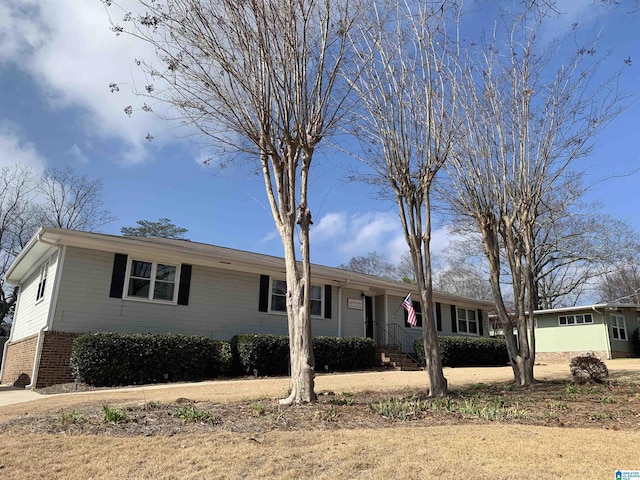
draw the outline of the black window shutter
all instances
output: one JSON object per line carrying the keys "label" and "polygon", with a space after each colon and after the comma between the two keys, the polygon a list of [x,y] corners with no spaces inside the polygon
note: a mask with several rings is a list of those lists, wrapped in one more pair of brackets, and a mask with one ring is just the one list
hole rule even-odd
{"label": "black window shutter", "polygon": [[331,299],[332,289],[331,285],[325,285],[324,300],[324,317],[327,319],[331,319],[331,315],[332,305]]}
{"label": "black window shutter", "polygon": [[437,331],[442,331],[442,323],[441,304],[438,302],[436,302],[436,323]]}
{"label": "black window shutter", "polygon": [[268,310],[269,284],[270,282],[269,280],[269,276],[265,275],[260,275],[260,279],[259,302],[259,311],[263,312],[267,312]]}
{"label": "black window shutter", "polygon": [[478,322],[479,334],[480,336],[484,336],[483,329],[483,321],[482,310],[480,309],[479,308],[477,312]]}
{"label": "black window shutter", "polygon": [[456,307],[455,305],[451,305],[451,319],[452,331],[453,333],[457,333],[457,312]]}
{"label": "black window shutter", "polygon": [[111,283],[109,296],[113,298],[122,298],[125,279],[128,256],[123,254],[119,254],[115,253]]}
{"label": "black window shutter", "polygon": [[192,265],[182,264],[181,268],[177,301],[178,305],[188,305],[192,267]]}

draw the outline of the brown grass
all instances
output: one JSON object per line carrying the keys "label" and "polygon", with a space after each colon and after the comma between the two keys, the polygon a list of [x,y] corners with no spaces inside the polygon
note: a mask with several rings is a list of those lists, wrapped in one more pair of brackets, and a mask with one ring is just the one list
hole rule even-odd
{"label": "brown grass", "polygon": [[[592,422],[593,428],[567,428],[480,421],[461,418],[459,424],[426,426],[417,422],[383,422],[370,428],[344,428],[333,424],[330,429],[279,429],[259,431],[241,431],[217,428],[207,433],[122,437],[117,435],[117,426],[101,435],[29,433],[29,417],[55,418],[60,409],[98,410],[103,403],[123,407],[154,401],[173,402],[180,396],[195,401],[223,404],[232,409],[237,401],[272,403],[287,391],[287,379],[210,382],[170,388],[166,386],[143,389],[124,389],[49,396],[37,401],[0,408],[0,422],[16,422],[17,416],[25,421],[0,434],[0,479],[36,478],[67,479],[116,478],[120,479],[221,478],[356,478],[377,479],[402,478],[545,479],[568,478],[592,479],[613,478],[614,470],[639,468],[634,449],[640,442],[640,413],[637,384],[640,380],[640,360],[607,361],[613,377],[623,382],[631,382],[613,405],[599,403],[600,395],[584,397],[587,413],[602,408],[627,409],[631,423],[635,410],[637,421],[620,430],[605,429],[602,422]],[[328,375],[317,378],[317,391],[358,393],[370,390],[381,392],[414,391],[425,386],[425,372],[384,372],[349,375]],[[446,374],[452,386],[507,381],[511,375],[509,369],[448,369]],[[537,367],[538,379],[569,381],[568,365]]]}

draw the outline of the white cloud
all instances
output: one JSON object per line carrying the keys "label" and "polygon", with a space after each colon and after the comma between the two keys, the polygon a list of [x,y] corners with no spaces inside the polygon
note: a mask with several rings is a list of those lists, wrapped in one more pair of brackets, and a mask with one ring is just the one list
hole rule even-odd
{"label": "white cloud", "polygon": [[[332,212],[324,215],[312,228],[312,252],[322,251],[325,256],[330,256],[331,260],[324,263],[334,265],[343,263],[356,256],[363,256],[373,251],[383,254],[390,263],[398,264],[403,254],[409,250],[397,214],[389,212],[366,212],[350,215],[345,212]],[[447,225],[432,231],[431,247],[432,261],[436,268],[445,260],[447,247],[459,236],[452,234]]]}
{"label": "white cloud", "polygon": [[[151,58],[155,56],[152,48],[142,42],[126,35],[116,36],[110,29],[107,11],[99,1],[56,0],[9,0],[0,7],[0,31],[8,32],[0,37],[1,61],[11,61],[31,75],[40,86],[51,108],[80,107],[84,112],[83,124],[87,135],[106,139],[114,138],[124,142],[125,147],[120,160],[124,163],[135,163],[145,160],[149,154],[149,145],[144,138],[150,131],[158,143],[173,138],[168,132],[172,125],[151,114],[136,111],[129,119],[123,109],[130,104],[135,106],[141,103],[132,92],[134,84],[141,89],[146,82],[133,63],[135,58]],[[108,86],[112,82],[120,83],[120,91],[112,94]],[[122,15],[118,9],[113,11],[115,21]],[[132,10],[130,3],[124,0],[125,8]]]}
{"label": "white cloud", "polygon": [[77,144],[73,144],[68,151],[69,156],[79,164],[85,164],[89,163],[89,160],[82,150]]}
{"label": "white cloud", "polygon": [[315,224],[311,228],[311,237],[314,242],[316,241],[320,242],[341,236],[345,231],[347,227],[347,217],[345,212],[338,212],[336,213],[330,213],[325,215]]}
{"label": "white cloud", "polygon": [[34,145],[24,140],[15,132],[7,126],[0,125],[0,167],[17,164],[30,167],[36,171],[42,171],[45,167],[46,162],[38,153]]}
{"label": "white cloud", "polygon": [[260,243],[268,243],[277,238],[279,238],[278,231],[274,229],[266,234],[260,241]]}

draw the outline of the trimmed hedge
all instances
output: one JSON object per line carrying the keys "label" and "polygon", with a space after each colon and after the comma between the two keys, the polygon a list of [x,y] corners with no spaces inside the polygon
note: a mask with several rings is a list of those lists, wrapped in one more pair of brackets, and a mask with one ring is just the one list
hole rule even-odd
{"label": "trimmed hedge", "polygon": [[[241,335],[233,337],[231,345],[234,361],[234,372],[241,374],[253,374],[256,369],[259,375],[287,375],[289,371],[289,336],[283,336],[260,334],[262,335]],[[330,371],[349,371],[367,369],[378,365],[379,359],[376,353],[376,345],[374,339],[355,337],[336,337],[318,336],[313,338],[313,348],[317,371],[324,371],[326,365]]]}
{"label": "trimmed hedge", "polygon": [[137,334],[95,333],[78,336],[74,341],[70,363],[74,378],[78,381],[97,386],[107,386],[158,383],[172,381],[198,380],[228,374],[231,368],[231,349],[229,343],[211,340],[205,337],[173,334]]}
{"label": "trimmed hedge", "polygon": [[640,356],[640,329],[636,328],[632,333],[631,338],[632,345],[634,350],[634,353],[639,356]]}
{"label": "trimmed hedge", "polygon": [[[509,359],[505,340],[499,339],[478,337],[448,336],[438,337],[438,344],[442,360],[443,366],[451,367],[466,366],[502,366],[509,363]],[[425,359],[423,342],[423,338],[418,338],[415,342],[416,355],[421,365],[425,365]]]}

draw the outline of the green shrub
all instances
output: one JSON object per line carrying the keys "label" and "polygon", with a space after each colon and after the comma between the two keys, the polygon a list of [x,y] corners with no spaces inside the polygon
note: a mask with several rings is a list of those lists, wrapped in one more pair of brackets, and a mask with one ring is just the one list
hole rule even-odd
{"label": "green shrub", "polygon": [[[482,337],[444,336],[438,338],[438,344],[442,360],[443,366],[451,367],[466,366],[501,366],[509,363],[506,342],[501,339],[486,338]],[[425,365],[425,359],[423,342],[423,338],[418,338],[415,342],[416,357],[422,365]]]}
{"label": "green shrub", "polygon": [[[234,359],[234,371],[240,374],[254,374],[255,370],[260,375],[286,375],[289,371],[289,336],[264,335],[242,335],[234,337],[231,341],[231,345]],[[326,365],[329,371],[349,371],[367,369],[377,365],[379,360],[376,354],[376,345],[373,339],[354,337],[339,337],[319,336],[313,338],[313,348],[317,372],[323,372]]]}
{"label": "green shrub", "polygon": [[605,363],[601,360],[592,352],[587,352],[575,357],[571,359],[570,366],[570,370],[575,383],[583,383],[592,381],[597,382],[603,382],[605,378],[609,376],[608,368]]}
{"label": "green shrub", "polygon": [[75,380],[97,386],[125,385],[194,380],[229,374],[231,366],[231,349],[229,343],[211,340],[205,337],[170,334],[132,334],[97,333],[81,335],[74,340],[70,363]]}
{"label": "green shrub", "polygon": [[289,370],[289,345],[288,336],[283,336],[263,334],[256,335],[241,335],[233,337],[231,341],[231,346],[234,365],[234,372],[243,375],[253,375],[256,370],[258,375],[286,375]]}
{"label": "green shrub", "polygon": [[631,338],[632,343],[635,354],[640,356],[640,329],[636,328],[632,333]]}

